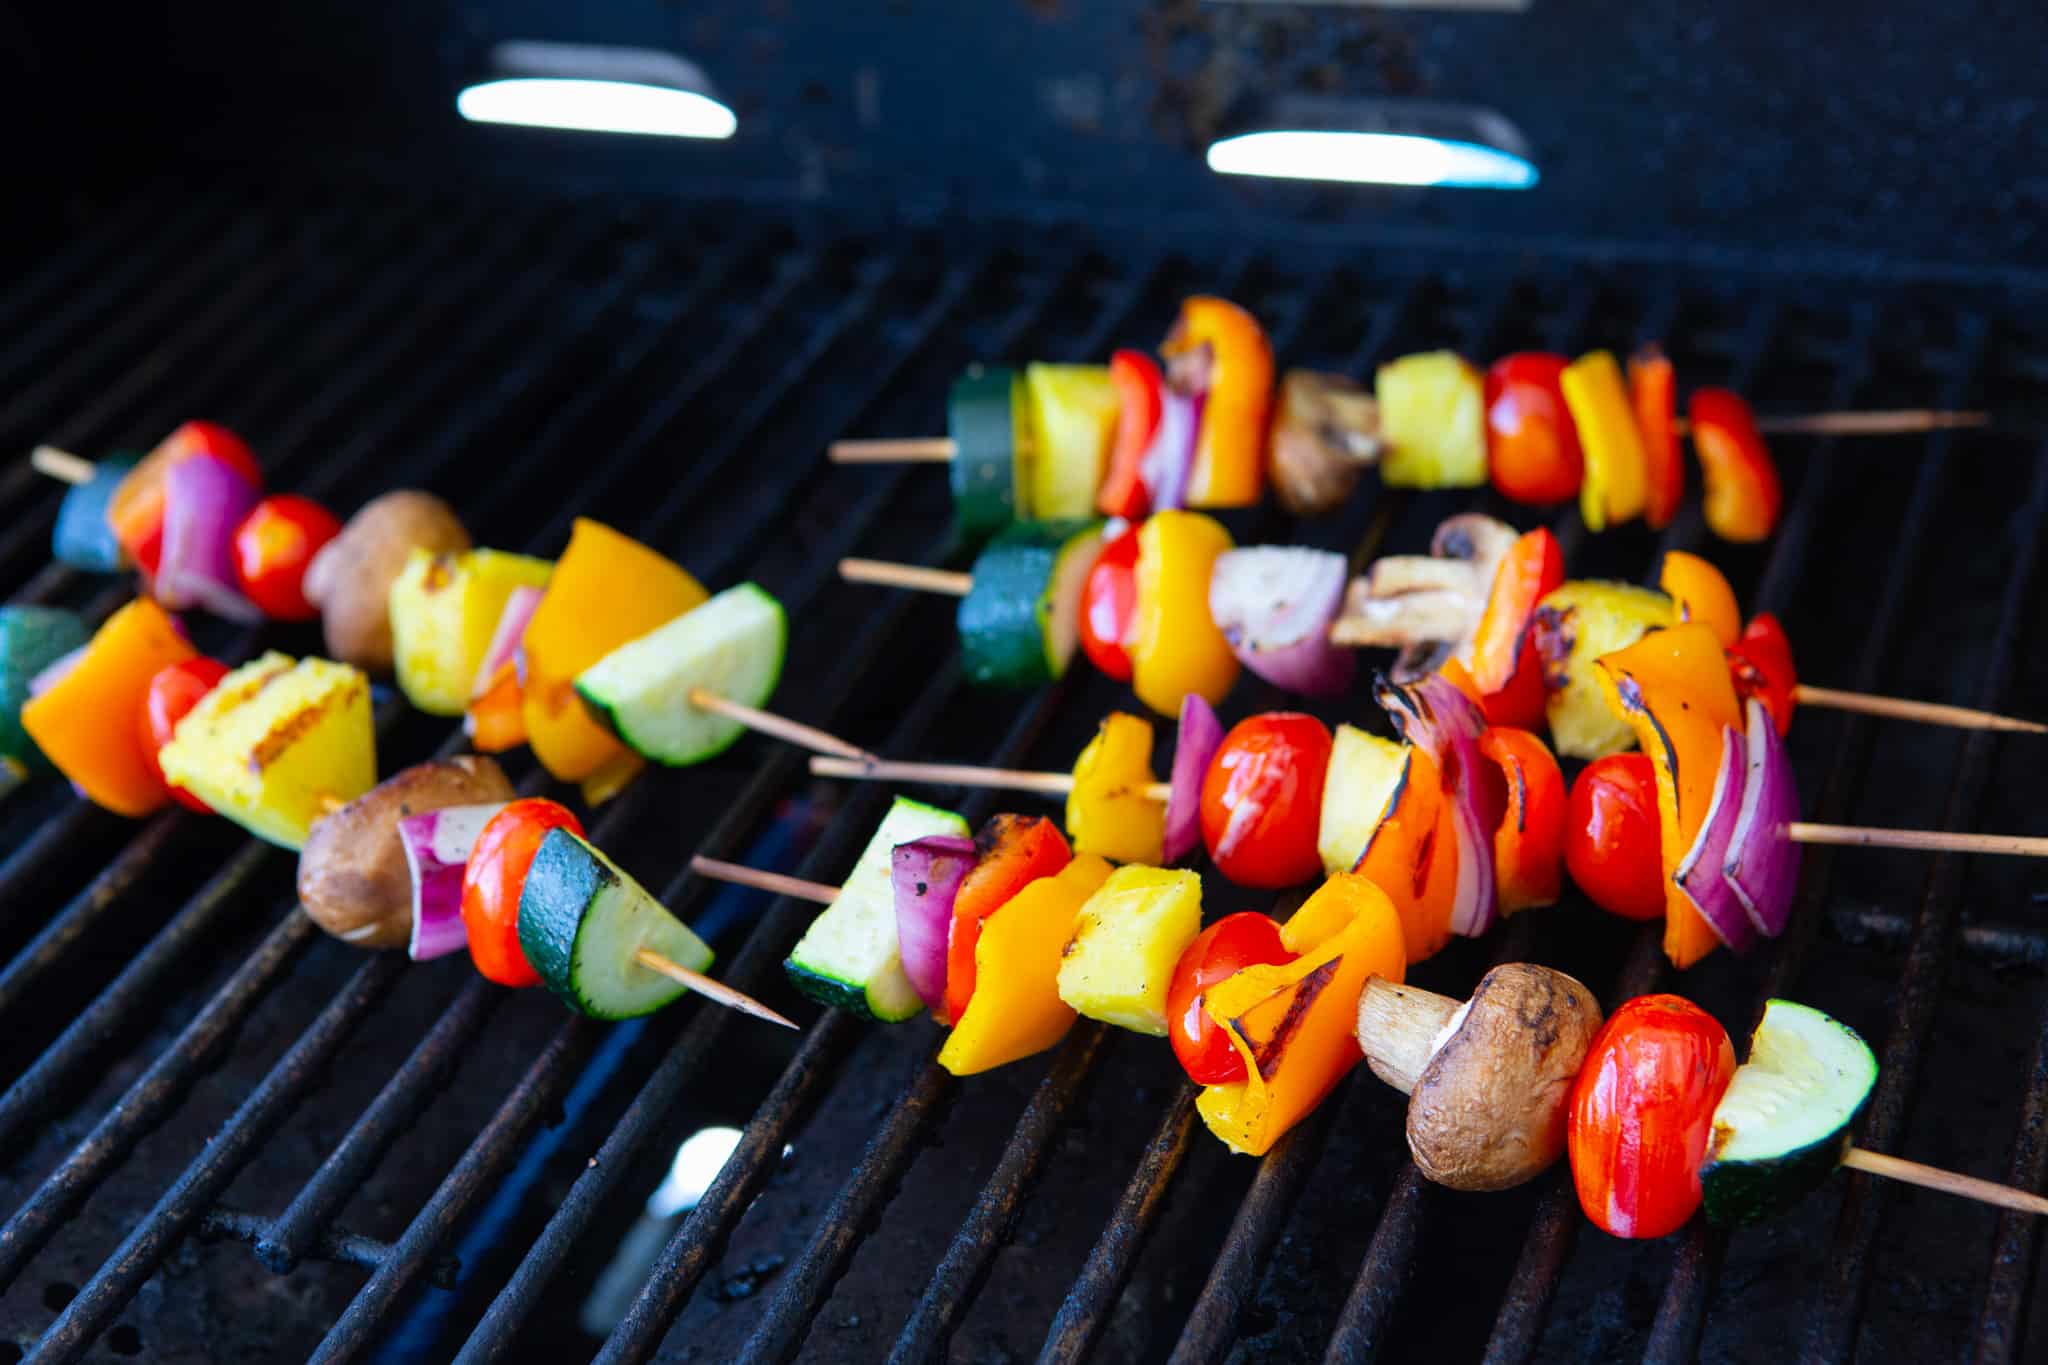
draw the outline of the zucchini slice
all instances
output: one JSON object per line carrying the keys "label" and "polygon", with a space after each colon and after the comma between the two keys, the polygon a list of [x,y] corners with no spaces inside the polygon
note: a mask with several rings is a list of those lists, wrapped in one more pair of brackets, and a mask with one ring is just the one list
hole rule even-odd
{"label": "zucchini slice", "polygon": [[976,684],[1032,688],[1061,677],[1078,647],[1080,597],[1100,549],[1102,528],[1098,521],[1060,520],[1017,525],[998,536],[974,563],[972,590],[961,601],[956,617],[966,674]]}
{"label": "zucchini slice", "polygon": [[30,685],[36,675],[66,655],[85,646],[90,635],[78,614],[64,609],[27,605],[0,607],[0,757],[33,773],[52,772],[52,766],[20,723],[20,710],[30,699]]}
{"label": "zucchini slice", "polygon": [[910,1019],[923,1010],[923,1003],[902,968],[891,874],[891,855],[895,846],[931,835],[968,835],[968,823],[957,814],[898,796],[833,901],[812,924],[784,964],[796,988],[827,1005],[887,1023]]}
{"label": "zucchini slice", "polygon": [[949,431],[955,447],[948,471],[958,524],[965,536],[978,539],[1030,518],[1030,429],[1022,376],[1013,369],[974,364],[953,384],[949,399]]}
{"label": "zucchini slice", "polygon": [[712,949],[632,878],[591,845],[565,828],[550,829],[536,852],[521,892],[518,926],[522,952],[550,990],[579,1012],[596,1018],[614,1020],[636,1017],[658,1010],[685,992],[687,987],[637,962],[635,953],[645,947],[688,969],[702,973],[713,961]]}
{"label": "zucchini slice", "polygon": [[1809,1006],[1772,998],[1752,1039],[1749,1060],[1739,1068],[1715,1111],[1706,1162],[1701,1173],[1705,1212],[1711,1221],[1726,1224],[1762,1221],[1797,1202],[1831,1176],[1850,1140],[1850,1130],[1875,1085],[1879,1065],[1869,1046],[1853,1030]]}
{"label": "zucchini slice", "polygon": [[688,700],[697,687],[743,705],[761,707],[771,698],[783,667],[788,633],[785,613],[778,601],[753,583],[741,583],[608,654],[576,677],[576,690],[592,713],[640,756],[670,766],[686,766],[710,759],[732,745],[745,730],[740,723],[698,708]]}

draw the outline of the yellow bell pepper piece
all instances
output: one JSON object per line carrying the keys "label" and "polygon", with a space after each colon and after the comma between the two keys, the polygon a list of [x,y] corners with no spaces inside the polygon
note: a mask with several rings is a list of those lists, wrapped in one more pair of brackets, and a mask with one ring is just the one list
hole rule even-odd
{"label": "yellow bell pepper piece", "polygon": [[975,951],[976,986],[972,997],[940,1051],[937,1061],[955,1076],[971,1075],[1039,1052],[1058,1044],[1078,1015],[1059,996],[1058,981],[1063,949],[1071,934],[1076,913],[1112,873],[1109,864],[1097,855],[1075,857],[1060,873],[1031,882],[982,924]]}
{"label": "yellow bell pepper piece", "polygon": [[1374,380],[1381,433],[1389,448],[1379,464],[1385,486],[1425,489],[1483,486],[1488,480],[1484,386],[1482,375],[1454,351],[1438,351],[1406,355],[1378,368]]}
{"label": "yellow bell pepper piece", "polygon": [[1633,728],[1643,752],[1651,761],[1656,784],[1666,899],[1665,951],[1675,967],[1685,969],[1720,945],[1720,939],[1690,901],[1674,875],[1708,814],[1723,754],[1722,730],[1732,725],[1740,734],[1744,721],[1722,647],[1709,625],[1692,622],[1652,633],[1635,644],[1601,658],[1595,665],[1600,687],[1611,708]]}
{"label": "yellow bell pepper piece", "polygon": [[1117,869],[1077,912],[1057,977],[1060,998],[1085,1017],[1154,1036],[1167,1035],[1167,991],[1180,958],[1201,931],[1201,878],[1193,871],[1131,866]]}
{"label": "yellow bell pepper piece", "polygon": [[1594,532],[1644,515],[1648,497],[1648,460],[1628,390],[1613,354],[1603,350],[1589,353],[1570,363],[1560,374],[1560,385],[1584,454],[1584,475],[1580,490],[1581,515],[1587,530]]}
{"label": "yellow bell pepper piece", "polygon": [[524,673],[523,709],[530,746],[550,774],[563,781],[582,781],[629,751],[590,716],[574,689],[575,677],[614,649],[649,632],[708,600],[708,593],[690,574],[658,552],[600,523],[579,517],[545,594],[528,625],[521,648]]}
{"label": "yellow bell pepper piece", "polygon": [[1185,492],[1187,505],[1194,507],[1235,507],[1256,505],[1263,494],[1268,418],[1275,379],[1271,344],[1252,314],[1227,300],[1211,296],[1194,296],[1185,300],[1176,324],[1160,349],[1173,367],[1206,351],[1207,387],[1195,452]]}
{"label": "yellow bell pepper piece", "polygon": [[259,837],[286,848],[301,849],[313,824],[337,804],[357,798],[376,784],[375,741],[368,676],[351,666],[313,657],[298,661],[272,651],[228,674],[180,722],[159,756],[166,778]]}
{"label": "yellow bell pepper piece", "polygon": [[1091,852],[1120,863],[1157,863],[1163,861],[1164,802],[1149,796],[1146,789],[1158,781],[1150,765],[1154,734],[1151,722],[1126,713],[1112,712],[1101,722],[1097,734],[1081,752],[1073,769],[1073,785],[1066,800],[1065,824],[1076,853]]}
{"label": "yellow bell pepper piece", "polygon": [[1215,705],[1227,694],[1238,676],[1239,663],[1208,609],[1209,584],[1215,560],[1234,547],[1229,533],[1217,521],[1197,513],[1172,510],[1159,512],[1145,522],[1139,532],[1139,558],[1135,578],[1136,638],[1130,647],[1135,695],[1160,715],[1178,716],[1183,697],[1192,691]]}
{"label": "yellow bell pepper piece", "polygon": [[1281,929],[1283,944],[1301,956],[1288,964],[1249,966],[1208,991],[1205,1007],[1245,1060],[1248,1075],[1244,1081],[1203,1087],[1196,1106],[1206,1125],[1235,1152],[1262,1156],[1291,1127],[1310,1112],[1363,1057],[1355,1037],[1357,1004],[1367,978],[1375,974],[1397,983],[1403,980],[1407,957],[1397,912],[1381,888],[1360,874],[1333,875]]}
{"label": "yellow bell pepper piece", "polygon": [[20,724],[54,766],[98,804],[121,815],[140,817],[168,802],[169,791],[139,739],[138,718],[150,682],[159,670],[195,657],[195,651],[163,608],[147,598],[134,600],[111,615],[90,640],[77,662],[61,680],[21,707]]}
{"label": "yellow bell pepper piece", "polygon": [[1119,411],[1118,399],[1106,366],[1032,364],[1024,371],[1035,445],[1029,471],[1034,487],[1028,504],[1035,518],[1094,518],[1096,497],[1105,476],[1109,447],[1114,437]]}
{"label": "yellow bell pepper piece", "polygon": [[390,591],[389,606],[397,682],[415,708],[432,715],[460,716],[469,704],[477,675],[508,598],[517,587],[545,588],[553,566],[550,561],[488,549],[440,553],[415,547]]}

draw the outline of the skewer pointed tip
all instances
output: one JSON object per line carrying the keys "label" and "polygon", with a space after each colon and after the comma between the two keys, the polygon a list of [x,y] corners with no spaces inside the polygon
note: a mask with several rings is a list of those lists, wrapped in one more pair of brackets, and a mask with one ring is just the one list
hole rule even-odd
{"label": "skewer pointed tip", "polygon": [[761,1020],[800,1032],[799,1025],[752,997],[703,974],[682,966],[652,949],[640,947],[633,956],[642,966],[666,976],[715,1002]]}

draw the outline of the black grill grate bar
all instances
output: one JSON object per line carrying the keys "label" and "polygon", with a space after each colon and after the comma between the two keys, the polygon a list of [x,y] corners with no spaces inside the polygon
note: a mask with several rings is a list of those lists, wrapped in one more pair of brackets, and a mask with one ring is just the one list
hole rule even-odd
{"label": "black grill grate bar", "polygon": [[[373,1271],[391,1255],[390,1244],[344,1230],[324,1232],[305,1252],[306,1258],[349,1265]],[[192,1234],[204,1243],[230,1238],[249,1244],[259,1244],[272,1225],[270,1220],[249,1212],[215,1206],[202,1216]],[[430,1278],[437,1288],[454,1289],[458,1267],[453,1257],[444,1257],[434,1263]]]}
{"label": "black grill grate bar", "polygon": [[[1706,1306],[1726,1245],[1726,1235],[1700,1221],[1686,1231],[1646,1349],[1647,1360],[1690,1360],[1696,1354]],[[1805,488],[1783,521],[1757,596],[1756,610],[1782,612],[1810,551],[1816,523],[1834,493],[1836,476],[1843,462],[1833,442],[1817,443],[1808,462]],[[1753,1007],[1760,1013],[1762,1000],[1791,986],[1819,931],[1837,850],[1820,847],[1807,857],[1790,930],[1775,949],[1766,974],[1768,983]],[[1868,719],[1846,714],[1836,736],[1829,776],[1816,807],[1816,820],[1844,820],[1869,757],[1873,728]],[[1873,614],[1858,667],[1856,687],[1875,690],[1890,652],[1911,580],[1912,540],[1901,538],[1902,552],[1890,575],[1879,611]],[[1868,309],[1860,311],[1830,399],[1835,407],[1849,407],[1868,382],[1879,317]],[[1909,523],[1907,537],[1920,529]]]}
{"label": "black grill grate bar", "polygon": [[65,242],[40,260],[32,277],[17,284],[0,303],[0,324],[12,340],[0,354],[0,374],[12,379],[15,367],[40,346],[55,340],[47,331],[33,338],[28,334],[33,327],[49,327],[62,311],[82,309],[94,287],[106,291],[105,276],[119,262],[133,262],[143,244],[153,248],[181,231],[196,232],[206,220],[196,206],[203,205],[218,212],[219,195],[191,195],[195,210],[167,223],[150,190],[123,197],[109,215],[98,215],[82,230],[70,231]]}
{"label": "black grill grate bar", "polygon": [[[2034,1217],[2000,1213],[1986,1289],[1973,1334],[1972,1360],[1987,1365],[2017,1359],[2023,1348],[2024,1315],[2039,1253],[2041,1230]],[[2006,1183],[2038,1191],[2048,1173],[2048,1071],[2048,1012],[2044,1012],[2025,1080],[2026,1094],[2005,1175]]]}

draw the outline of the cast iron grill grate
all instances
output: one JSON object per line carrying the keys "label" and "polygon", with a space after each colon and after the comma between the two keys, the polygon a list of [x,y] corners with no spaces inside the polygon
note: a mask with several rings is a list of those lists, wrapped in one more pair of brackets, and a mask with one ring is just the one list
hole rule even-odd
{"label": "cast iron grill grate", "polygon": [[[752,739],[706,769],[653,776],[598,813],[592,831],[688,919],[720,928],[721,974],[808,1021],[797,1040],[690,1002],[642,1024],[604,1029],[477,981],[460,961],[416,967],[326,941],[291,904],[290,858],[184,813],[124,825],[42,782],[0,803],[1,1146],[0,1333],[30,1357],[560,1359],[598,1349],[574,1324],[579,1304],[683,1134],[721,1118],[746,1127],[733,1160],[664,1246],[602,1358],[1180,1359],[1685,1357],[2027,1355],[2038,1236],[2025,1222],[1845,1179],[1773,1229],[1636,1247],[1587,1236],[1561,1177],[1502,1197],[1453,1196],[1419,1181],[1400,1146],[1398,1096],[1356,1076],[1261,1163],[1229,1160],[1202,1134],[1165,1050],[1084,1023],[1048,1058],[961,1086],[936,1067],[929,1025],[873,1030],[790,1001],[778,965],[809,911],[684,877],[690,852],[745,858],[777,829],[815,835],[796,871],[836,881],[874,824],[887,793],[810,784],[799,755]],[[17,269],[0,307],[0,438],[103,452],[204,414],[244,430],[285,486],[349,508],[384,487],[422,483],[458,504],[480,542],[551,552],[580,512],[644,536],[715,586],[752,576],[789,603],[797,634],[779,707],[884,752],[1063,765],[1118,692],[1097,678],[1021,699],[962,688],[945,604],[840,585],[832,566],[845,553],[959,563],[940,478],[823,465],[832,434],[929,429],[951,375],[971,357],[1084,359],[1157,336],[1186,292],[1228,292],[1267,320],[1284,361],[1358,373],[1407,348],[1574,350],[1662,335],[1689,383],[1729,382],[1769,406],[2024,403],[2048,388],[2048,346],[2016,298],[1968,308],[1904,288],[1475,252],[1145,251],[996,225],[867,235],[750,210],[189,186],[108,212]],[[1860,1141],[2040,1186],[2048,1062],[2032,869],[1824,850],[1810,857],[1795,933],[1751,962],[1715,961],[1673,984],[1647,931],[1568,905],[1442,955],[1416,979],[1460,992],[1495,958],[1530,956],[1575,971],[1610,999],[1675,984],[1739,1027],[1768,992],[1797,993],[1869,1031],[1886,1068]],[[1717,552],[1748,600],[1789,620],[1809,672],[1841,685],[2036,710],[2048,661],[2023,646],[2043,624],[2035,535],[2048,508],[2048,470],[2024,435],[1783,446],[1789,512],[1769,547]],[[2039,759],[2023,747],[1813,715],[1793,739],[1817,818],[2020,829],[2043,793]],[[45,564],[56,493],[14,463],[0,477],[0,575],[11,597],[111,611],[125,591]],[[1473,498],[1366,491],[1333,523],[1296,529],[1268,512],[1235,519],[1242,540],[1304,536],[1360,555],[1421,546],[1437,519]],[[1696,506],[1661,540],[1558,523],[1576,574],[1645,578],[1659,549],[1704,541]],[[377,714],[386,771],[460,741],[387,699]],[[213,626],[202,642],[219,656],[318,648],[311,630]],[[1211,879],[1212,905],[1255,903]],[[1233,708],[1279,702],[1246,686]]]}

